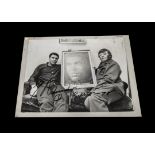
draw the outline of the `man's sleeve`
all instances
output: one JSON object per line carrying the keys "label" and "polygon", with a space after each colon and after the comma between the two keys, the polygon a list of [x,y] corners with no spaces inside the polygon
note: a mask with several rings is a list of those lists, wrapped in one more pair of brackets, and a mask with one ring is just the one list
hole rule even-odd
{"label": "man's sleeve", "polygon": [[31,85],[35,84],[36,86],[36,81],[39,75],[40,67],[39,65],[34,71],[32,75],[30,77],[28,81],[30,84]]}

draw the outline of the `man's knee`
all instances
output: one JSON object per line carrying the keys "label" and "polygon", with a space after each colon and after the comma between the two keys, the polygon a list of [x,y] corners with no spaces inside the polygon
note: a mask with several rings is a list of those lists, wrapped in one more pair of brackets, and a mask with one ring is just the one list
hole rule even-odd
{"label": "man's knee", "polygon": [[50,103],[52,104],[53,102],[54,101],[48,98],[39,98],[38,100],[39,104],[43,104]]}
{"label": "man's knee", "polygon": [[47,102],[43,103],[42,104],[40,107],[40,112],[52,112],[54,107],[53,106],[53,105]]}
{"label": "man's knee", "polygon": [[68,108],[68,104],[64,103],[59,103],[55,104],[55,106],[53,110],[55,112],[67,112],[69,107]]}
{"label": "man's knee", "polygon": [[88,96],[85,100],[84,104],[86,108],[86,109],[90,111],[90,104],[92,104],[92,96]]}

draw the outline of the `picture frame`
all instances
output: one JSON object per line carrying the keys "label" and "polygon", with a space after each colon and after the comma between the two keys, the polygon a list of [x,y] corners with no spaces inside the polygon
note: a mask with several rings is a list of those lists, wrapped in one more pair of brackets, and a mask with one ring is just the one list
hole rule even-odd
{"label": "picture frame", "polygon": [[74,87],[79,88],[85,88],[92,87],[96,86],[97,82],[96,81],[95,71],[93,67],[91,58],[90,53],[90,51],[80,51],[82,50],[78,51],[62,52],[62,67],[61,65],[62,77],[61,82],[64,88],[67,89],[73,89]]}

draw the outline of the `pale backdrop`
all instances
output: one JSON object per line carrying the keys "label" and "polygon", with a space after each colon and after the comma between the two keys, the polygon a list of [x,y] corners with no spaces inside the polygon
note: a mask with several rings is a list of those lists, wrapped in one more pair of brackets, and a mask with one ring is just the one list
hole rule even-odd
{"label": "pale backdrop", "polygon": [[27,61],[26,68],[25,77],[25,81],[27,81],[33,72],[36,67],[40,64],[47,62],[48,62],[48,57],[51,52],[57,52],[60,56],[59,61],[58,59],[58,64],[61,64],[62,60],[62,51],[67,51],[68,49],[75,50],[90,50],[91,56],[91,58],[93,66],[97,67],[99,65],[100,61],[98,57],[98,51],[103,48],[106,48],[110,50],[112,54],[114,60],[118,62],[120,66],[122,71],[121,78],[128,83],[127,69],[126,54],[123,42],[123,39],[120,37],[106,37],[101,39],[99,38],[96,39],[92,38],[86,39],[87,43],[85,44],[59,44],[59,38],[53,38],[49,37],[51,38],[32,38],[29,40],[28,49]]}

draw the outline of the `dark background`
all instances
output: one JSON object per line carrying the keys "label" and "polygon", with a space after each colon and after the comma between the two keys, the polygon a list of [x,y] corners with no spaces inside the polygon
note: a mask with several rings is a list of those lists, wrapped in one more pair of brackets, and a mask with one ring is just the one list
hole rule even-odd
{"label": "dark background", "polygon": [[[155,51],[154,47],[155,43],[154,40],[155,32],[155,23],[0,23],[1,67],[1,86],[0,115],[1,113],[0,122],[0,128],[1,132],[154,132],[155,127],[154,126],[154,103],[155,105],[154,98],[154,63],[155,61],[153,55],[154,51]],[[94,118],[15,118],[15,114],[16,100],[18,91],[18,87],[23,47],[24,37],[61,36],[101,36],[103,35],[129,35],[131,44],[134,65],[140,102],[141,106],[142,116],[141,118]]]}

